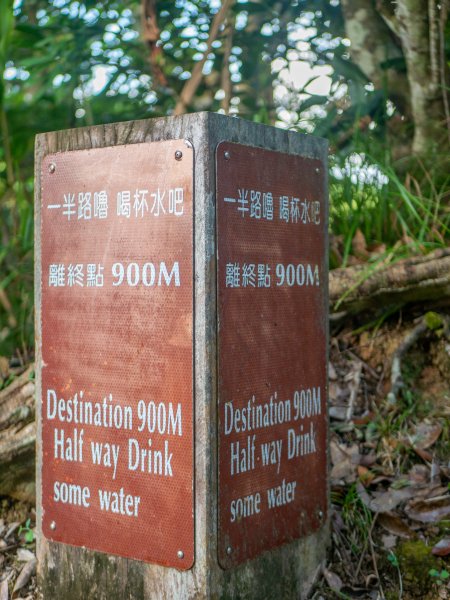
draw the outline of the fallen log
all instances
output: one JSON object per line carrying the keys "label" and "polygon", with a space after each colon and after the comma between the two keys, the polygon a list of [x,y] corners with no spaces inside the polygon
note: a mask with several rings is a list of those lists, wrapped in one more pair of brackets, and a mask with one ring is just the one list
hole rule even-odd
{"label": "fallen log", "polygon": [[34,502],[35,498],[35,446],[36,438],[35,415],[35,386],[32,377],[35,366],[31,365],[7,387],[0,392],[0,495],[10,496],[17,499]]}
{"label": "fallen log", "polygon": [[353,314],[367,310],[391,306],[401,306],[412,303],[425,302],[432,302],[438,304],[450,304],[450,248],[437,250],[425,256],[417,256],[389,264],[366,264],[337,269],[330,272],[329,285],[330,313],[340,311],[349,314]]}

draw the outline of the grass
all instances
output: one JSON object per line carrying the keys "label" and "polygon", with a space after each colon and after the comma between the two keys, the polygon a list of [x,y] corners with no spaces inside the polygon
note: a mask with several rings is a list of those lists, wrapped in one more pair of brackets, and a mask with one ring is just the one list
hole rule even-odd
{"label": "grass", "polygon": [[[450,213],[446,205],[450,178],[445,178],[437,188],[429,174],[423,167],[422,182],[408,174],[403,182],[392,168],[374,165],[365,159],[357,167],[344,169],[334,165],[330,182],[330,229],[333,236],[339,240],[342,250],[342,256],[338,257],[331,252],[331,267],[346,266],[353,251],[352,245],[357,232],[361,233],[366,243],[369,256],[372,249],[376,256],[385,258],[390,254],[400,258],[417,251],[424,252],[444,246],[448,243],[450,230]],[[373,175],[369,181],[367,173],[375,171],[377,176]]]}
{"label": "grass", "polygon": [[34,332],[33,325],[33,210],[32,197],[33,183],[31,179],[24,183],[20,182],[15,182],[12,188],[4,189],[1,195],[0,214],[1,229],[0,264],[0,354],[7,357],[17,353],[28,355],[29,350],[33,347]]}

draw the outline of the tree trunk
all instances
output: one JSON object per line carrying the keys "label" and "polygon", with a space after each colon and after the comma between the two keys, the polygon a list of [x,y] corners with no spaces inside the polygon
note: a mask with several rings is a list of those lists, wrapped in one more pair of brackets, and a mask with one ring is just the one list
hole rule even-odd
{"label": "tree trunk", "polygon": [[446,18],[444,4],[439,4],[434,0],[398,0],[396,4],[396,14],[399,26],[399,32],[405,56],[410,93],[414,126],[413,154],[424,155],[428,153],[444,152],[449,148],[448,127],[445,108],[447,95],[445,71],[446,67],[440,53],[440,34],[439,21]]}
{"label": "tree trunk", "polygon": [[353,60],[376,89],[384,90],[387,96],[391,98],[402,114],[410,114],[410,101],[408,91],[408,83],[405,75],[394,68],[383,69],[384,63],[389,60],[394,60],[402,57],[402,49],[399,41],[375,7],[373,0],[342,0],[341,4],[344,16],[346,34],[351,43],[350,52]]}
{"label": "tree trunk", "polygon": [[[450,146],[450,113],[449,109],[447,68],[445,56],[445,30],[447,19],[447,0],[397,0],[394,10],[388,0],[341,0],[345,23],[346,34],[351,43],[350,51],[353,60],[377,89],[383,89],[402,114],[412,118],[414,125],[412,144],[412,153],[424,157],[438,153],[445,154]],[[386,61],[403,57],[406,63],[406,76],[397,67],[385,68]]]}

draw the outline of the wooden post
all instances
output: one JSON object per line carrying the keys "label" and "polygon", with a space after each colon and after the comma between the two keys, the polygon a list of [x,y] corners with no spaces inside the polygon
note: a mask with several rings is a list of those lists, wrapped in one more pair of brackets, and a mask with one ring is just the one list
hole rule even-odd
{"label": "wooden post", "polygon": [[[38,423],[37,502],[39,585],[45,599],[297,598],[306,596],[323,563],[329,538],[326,417],[327,311],[327,144],[324,140],[216,114],[200,113],[181,116],[91,127],[38,135],[36,143],[36,375]],[[163,452],[161,465],[141,468],[142,440]],[[117,444],[118,460],[103,458],[95,465],[90,443]],[[99,489],[117,494],[115,510],[100,505]],[[126,397],[127,378],[133,379],[133,397]],[[106,413],[95,422],[96,400],[101,407]],[[134,421],[126,427],[127,405]],[[90,402],[93,416],[84,407]]]}

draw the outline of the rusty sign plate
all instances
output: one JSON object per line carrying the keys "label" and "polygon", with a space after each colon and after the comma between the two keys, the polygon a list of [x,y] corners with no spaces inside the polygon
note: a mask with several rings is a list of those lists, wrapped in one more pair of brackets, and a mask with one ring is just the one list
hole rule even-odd
{"label": "rusty sign plate", "polygon": [[325,197],[323,165],[320,161],[232,143],[224,142],[217,147],[217,209],[219,356],[219,561],[222,567],[229,568],[272,548],[309,534],[320,527],[327,511],[326,456],[326,410],[327,271],[325,250],[327,210]]}
{"label": "rusty sign plate", "polygon": [[60,153],[46,156],[42,164],[41,216],[42,296],[42,401],[42,480],[43,532],[47,539],[182,569],[191,568],[194,558],[193,479],[193,150],[183,139]]}

